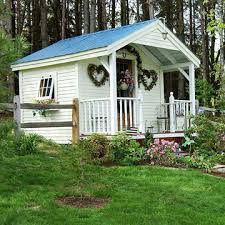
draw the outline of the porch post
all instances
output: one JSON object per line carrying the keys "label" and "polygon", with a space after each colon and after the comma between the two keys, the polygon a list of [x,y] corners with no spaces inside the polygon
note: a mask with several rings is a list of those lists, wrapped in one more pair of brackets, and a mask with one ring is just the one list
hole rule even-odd
{"label": "porch post", "polygon": [[109,60],[110,74],[109,73],[110,81],[110,103],[111,121],[111,134],[114,135],[118,131],[117,106],[117,83],[116,66],[116,51],[115,51],[109,56]]}
{"label": "porch post", "polygon": [[170,92],[169,103],[169,112],[170,118],[169,116],[170,120],[170,132],[172,133],[176,131],[175,126],[175,100],[173,94],[173,92]]}
{"label": "porch post", "polygon": [[193,63],[191,63],[189,67],[189,96],[191,103],[191,114],[194,115],[196,114],[196,106],[195,102],[196,104],[195,93],[195,67]]}
{"label": "porch post", "polygon": [[144,124],[143,117],[143,99],[144,101],[143,96],[142,90],[139,90],[138,94],[139,104],[139,131],[142,133],[144,133],[145,129],[144,130],[144,126],[143,122]]}

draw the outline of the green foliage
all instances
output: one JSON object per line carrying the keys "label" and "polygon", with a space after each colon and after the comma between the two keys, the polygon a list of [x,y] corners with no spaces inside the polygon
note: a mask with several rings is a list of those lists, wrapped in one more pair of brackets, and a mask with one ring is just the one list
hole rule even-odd
{"label": "green foliage", "polygon": [[124,158],[122,161],[123,164],[129,165],[133,165],[137,164],[141,159],[142,161],[145,152],[143,147],[141,147],[139,143],[135,140],[130,140],[129,145]]}
{"label": "green foliage", "polygon": [[112,138],[112,139],[110,147],[110,150],[112,154],[113,158],[113,160],[117,161],[121,161],[125,158],[127,149],[128,149],[130,140],[128,136],[123,132],[121,132]]}
{"label": "green foliage", "polygon": [[15,123],[11,121],[0,121],[0,158],[13,156],[15,153],[15,136],[14,131],[15,127]]}
{"label": "green foliage", "polygon": [[89,137],[83,140],[81,140],[78,146],[81,150],[82,148],[83,154],[87,155],[86,156],[86,159],[89,159],[90,162],[98,163],[98,162],[106,160],[108,156],[109,152],[109,141],[107,137],[103,135],[99,134],[94,134]]}
{"label": "green foliage", "polygon": [[192,152],[192,145],[194,145],[195,141],[193,140],[189,137],[185,135],[184,138],[185,141],[184,142],[182,145],[182,147],[186,148],[184,149],[189,149],[190,152]]}
{"label": "green foliage", "polygon": [[225,152],[225,117],[223,116],[198,115],[197,115],[193,121],[193,126],[187,131],[187,135],[195,140],[195,144],[193,145],[193,149],[202,155],[212,155],[216,153],[220,154],[224,152]]}
{"label": "green foliage", "polygon": [[28,45],[25,40],[21,37],[17,37],[13,39],[6,35],[4,31],[0,30],[0,81],[0,102],[2,102],[6,101],[8,96],[11,94],[7,87],[7,82],[9,77],[13,77],[14,75],[10,68],[10,65],[19,58],[22,57],[27,50],[28,49]]}
{"label": "green foliage", "polygon": [[182,163],[191,168],[204,169],[209,170],[213,168],[214,164],[215,163],[212,163],[209,159],[202,156],[199,156],[195,154],[191,156],[188,156],[182,157],[177,160],[181,163]]}
{"label": "green foliage", "polygon": [[144,145],[145,148],[149,148],[149,146],[153,143],[154,139],[153,138],[153,134],[149,131],[147,130],[145,134]]}
{"label": "green foliage", "polygon": [[121,163],[125,165],[129,165],[136,164],[141,160],[143,159],[144,154],[144,150],[136,140],[132,140],[123,132],[121,132],[112,138],[112,139],[110,147],[110,152],[114,161]]}
{"label": "green foliage", "polygon": [[16,152],[17,154],[22,156],[24,155],[33,154],[37,153],[39,148],[38,149],[38,144],[42,142],[43,142],[43,138],[36,134],[25,134],[23,133],[16,137],[15,142],[15,146]]}
{"label": "green foliage", "polygon": [[197,79],[199,80],[196,80],[196,96],[200,103],[206,106],[209,106],[211,103],[211,101],[213,97],[215,94],[215,92],[212,85],[205,80],[201,79]]}
{"label": "green foliage", "polygon": [[34,134],[26,134],[22,133],[19,135],[15,135],[15,130],[16,126],[14,122],[6,121],[1,121],[0,124],[0,156],[1,158],[8,157],[12,157],[16,155],[21,155],[19,156],[37,153],[39,149],[39,143],[43,143],[47,141],[42,137],[38,135]]}

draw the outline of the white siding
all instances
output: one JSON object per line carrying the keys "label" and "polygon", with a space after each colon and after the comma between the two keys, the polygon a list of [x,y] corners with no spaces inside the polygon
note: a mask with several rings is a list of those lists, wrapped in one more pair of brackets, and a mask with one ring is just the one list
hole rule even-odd
{"label": "white siding", "polygon": [[[83,100],[101,98],[109,98],[110,96],[110,92],[109,81],[106,81],[105,85],[104,85],[100,87],[95,86],[94,84],[89,77],[87,69],[88,69],[88,65],[91,64],[100,65],[100,64],[99,60],[95,59],[90,59],[88,60],[84,60],[79,62],[78,72],[79,76],[78,75],[79,95],[79,100]],[[84,110],[82,106],[80,109],[80,121],[81,135],[84,128]]]}
{"label": "white siding", "polygon": [[168,38],[165,40],[163,39],[162,32],[158,29],[154,29],[156,30],[152,31],[138,39],[139,40],[135,40],[134,43],[144,45],[156,47],[168,49],[174,50],[178,50],[171,42]]}
{"label": "white siding", "polygon": [[91,64],[100,65],[100,64],[99,60],[95,59],[91,59],[87,60],[84,60],[79,62],[79,82],[78,80],[79,86],[79,99],[82,100],[87,99],[102,98],[106,98],[110,96],[109,87],[109,81],[106,81],[105,85],[104,85],[100,87],[96,87],[89,77],[88,74],[87,69],[89,64]]}
{"label": "white siding", "polygon": [[141,52],[139,52],[141,56],[143,62],[142,66],[144,69],[151,70],[155,70],[158,74],[158,78],[157,85],[153,87],[153,89],[149,91],[147,89],[146,91],[144,87],[141,83],[140,86],[141,91],[142,89],[144,99],[143,106],[143,110],[144,126],[150,127],[151,126],[155,127],[153,131],[156,132],[157,130],[157,115],[158,109],[163,98],[161,92],[161,86],[163,83],[161,79],[162,79],[162,75],[161,77],[160,74],[161,72],[159,67],[158,67],[151,61]]}
{"label": "white siding", "polygon": [[[20,99],[22,103],[32,103],[37,97],[39,82],[42,76],[49,75],[55,75],[55,83],[56,99],[59,104],[71,104],[73,99],[78,96],[78,68],[77,64],[73,63],[74,64],[64,64],[56,66],[46,67],[37,69],[27,70],[20,72]],[[39,116],[40,115],[33,116],[32,110],[22,110],[21,119],[23,123],[32,122],[39,122],[52,121],[50,122],[59,121],[71,121],[72,117],[72,110],[68,109],[62,110],[52,110],[47,117]],[[45,137],[53,140],[59,143],[70,143],[72,136],[72,128],[40,128],[36,129],[25,129],[26,132],[37,133]]]}

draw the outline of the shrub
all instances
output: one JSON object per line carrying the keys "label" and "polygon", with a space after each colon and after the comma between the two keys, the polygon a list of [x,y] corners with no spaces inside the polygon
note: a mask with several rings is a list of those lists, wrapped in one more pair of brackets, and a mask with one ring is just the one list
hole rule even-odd
{"label": "shrub", "polygon": [[117,162],[121,163],[125,165],[134,165],[136,164],[143,159],[144,153],[144,148],[142,148],[138,142],[134,140],[132,140],[123,132],[121,132],[112,138],[110,148],[113,160]]}
{"label": "shrub", "polygon": [[94,134],[87,138],[88,139],[81,140],[78,146],[83,152],[83,154],[86,154],[85,158],[90,161],[95,162],[103,161],[108,157],[109,149],[109,141],[107,137],[103,135],[99,134]]}
{"label": "shrub", "polygon": [[176,164],[176,160],[177,158],[175,153],[179,150],[179,144],[173,141],[170,142],[170,141],[155,139],[154,143],[151,144],[149,148],[146,152],[146,158],[150,160],[152,164],[153,163],[156,164],[171,165]]}
{"label": "shrub", "polygon": [[112,139],[110,147],[111,153],[114,161],[118,161],[119,162],[123,160],[125,158],[127,149],[128,149],[130,140],[128,136],[123,132],[121,132],[112,138]]}
{"label": "shrub", "polygon": [[42,142],[43,140],[44,139],[40,136],[36,134],[25,134],[23,133],[16,137],[15,142],[15,149],[17,154],[20,155],[24,155],[33,154],[38,152],[38,144]]}
{"label": "shrub", "polygon": [[145,148],[147,148],[153,143],[154,139],[153,138],[153,134],[151,132],[147,131],[145,134],[144,145]]}
{"label": "shrub", "polygon": [[181,163],[182,163],[191,168],[204,169],[205,169],[209,170],[213,168],[214,164],[215,163],[213,163],[207,158],[202,157],[204,156],[199,156],[195,154],[191,156],[188,156],[182,157],[177,160]]}
{"label": "shrub", "polygon": [[197,115],[194,119],[192,128],[191,128],[187,131],[187,135],[192,138],[193,138],[195,142],[193,146],[194,151],[197,151],[199,155],[206,155],[211,156],[211,155],[225,152],[225,117],[223,116],[201,115]]}

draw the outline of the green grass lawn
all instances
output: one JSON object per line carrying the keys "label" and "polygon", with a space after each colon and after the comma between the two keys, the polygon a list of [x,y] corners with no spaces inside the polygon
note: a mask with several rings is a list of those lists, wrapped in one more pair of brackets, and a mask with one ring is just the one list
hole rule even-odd
{"label": "green grass lawn", "polygon": [[[143,225],[148,224],[161,225],[190,224],[194,225],[201,224],[208,225],[225,224],[225,179],[213,177],[206,174],[201,174],[199,171],[171,169],[156,167],[142,166],[134,167],[116,167],[106,168],[94,166],[88,166],[85,170],[85,183],[79,182],[79,178],[70,153],[65,152],[58,154],[40,153],[42,154],[20,157],[16,157],[9,159],[0,160],[0,225],[11,225],[62,225],[66,224],[71,225]],[[98,209],[80,209],[59,205],[55,202],[56,197],[73,195],[79,196],[81,192],[86,195],[111,198],[111,201],[104,208]]]}

